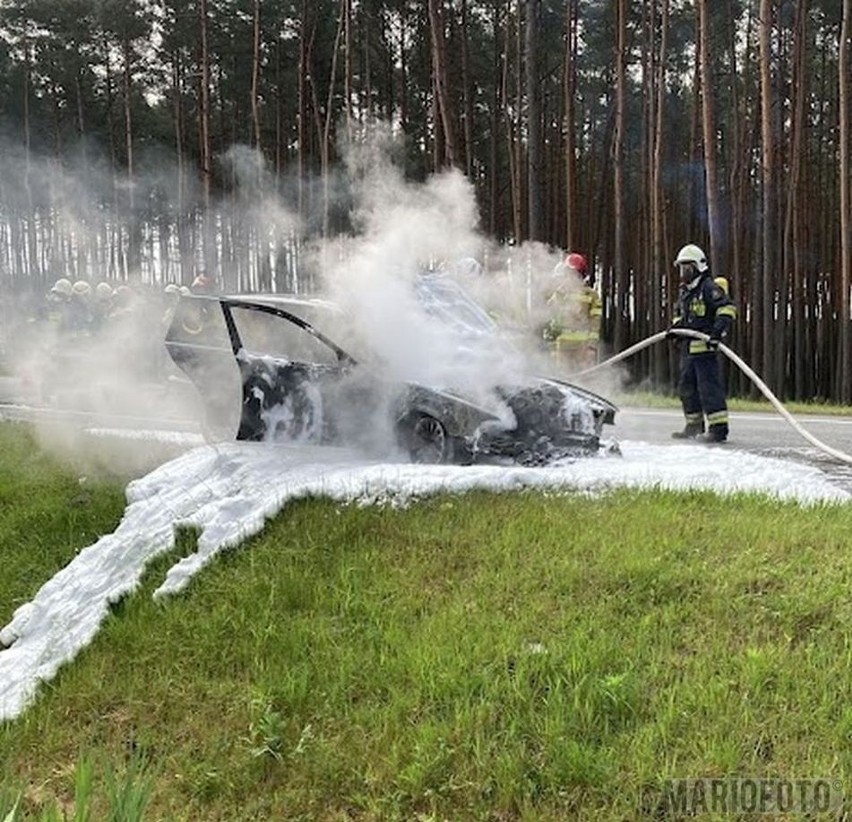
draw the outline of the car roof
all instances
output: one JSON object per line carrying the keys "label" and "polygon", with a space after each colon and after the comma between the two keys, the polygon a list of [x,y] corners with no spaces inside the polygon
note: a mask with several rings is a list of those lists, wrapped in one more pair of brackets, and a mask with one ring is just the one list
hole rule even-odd
{"label": "car roof", "polygon": [[224,299],[229,299],[261,303],[275,306],[298,314],[298,309],[319,309],[340,314],[344,312],[340,306],[327,299],[294,294],[264,293],[238,293],[234,294],[221,295]]}

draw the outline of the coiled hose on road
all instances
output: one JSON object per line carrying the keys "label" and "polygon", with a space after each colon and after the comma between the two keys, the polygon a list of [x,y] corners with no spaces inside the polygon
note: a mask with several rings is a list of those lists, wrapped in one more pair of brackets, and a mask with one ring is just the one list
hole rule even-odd
{"label": "coiled hose on road", "polygon": [[[801,436],[815,447],[837,460],[852,465],[852,456],[825,443],[803,428],[787,410],[756,372],[732,350],[723,343],[719,343],[718,349],[735,364],[755,385],[789,425]],[[588,375],[620,362],[649,347],[668,338],[672,335],[708,341],[710,336],[697,331],[686,329],[673,329],[659,332],[635,344],[600,364],[572,375],[572,379]]]}

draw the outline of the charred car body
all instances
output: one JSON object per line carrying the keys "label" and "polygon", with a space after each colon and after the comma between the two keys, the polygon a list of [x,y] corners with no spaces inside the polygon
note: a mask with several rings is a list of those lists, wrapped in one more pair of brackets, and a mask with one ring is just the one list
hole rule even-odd
{"label": "charred car body", "polygon": [[535,379],[522,386],[495,385],[491,391],[492,403],[477,402],[458,391],[385,378],[380,368],[358,359],[326,335],[326,329],[344,325],[342,312],[331,303],[295,297],[267,296],[247,299],[226,297],[184,297],[178,305],[165,342],[170,356],[195,384],[206,406],[208,431],[219,437],[251,441],[292,441],[374,446],[390,443],[401,446],[415,463],[466,463],[487,457],[507,457],[524,464],[545,462],[554,456],[592,454],[600,448],[602,425],[614,422],[615,406],[595,394],[556,379]]}

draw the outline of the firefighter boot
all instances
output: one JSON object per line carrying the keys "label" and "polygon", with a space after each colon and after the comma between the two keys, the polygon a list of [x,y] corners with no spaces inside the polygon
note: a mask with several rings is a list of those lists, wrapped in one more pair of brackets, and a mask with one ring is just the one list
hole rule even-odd
{"label": "firefighter boot", "polygon": [[705,428],[703,420],[699,422],[687,422],[683,430],[674,432],[672,434],[672,438],[677,439],[694,439],[704,434]]}
{"label": "firefighter boot", "polygon": [[718,423],[709,426],[707,433],[703,435],[702,439],[708,443],[721,443],[726,441],[729,433],[729,428],[727,423]]}

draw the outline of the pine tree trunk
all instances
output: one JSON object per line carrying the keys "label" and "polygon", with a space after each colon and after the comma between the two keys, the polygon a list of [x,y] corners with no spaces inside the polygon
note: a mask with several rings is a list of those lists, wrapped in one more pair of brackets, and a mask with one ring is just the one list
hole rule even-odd
{"label": "pine tree trunk", "polygon": [[[352,17],[352,0],[343,0],[345,7],[344,11],[345,15],[344,48],[345,62],[344,77],[345,111],[345,124],[347,141],[351,143],[353,136],[352,96],[353,92]],[[405,52],[404,43],[402,43],[399,51],[401,64],[402,98],[405,99]],[[400,9],[400,18],[401,38],[404,38],[405,22],[404,11]],[[401,126],[404,134],[406,130],[405,111],[402,106],[402,119]]]}
{"label": "pine tree trunk", "polygon": [[461,52],[463,108],[464,166],[466,175],[471,179],[473,171],[473,120],[472,89],[469,44],[469,37],[468,0],[461,0]]}
{"label": "pine tree trunk", "polygon": [[199,117],[200,141],[200,156],[203,202],[205,211],[209,208],[212,180],[212,155],[210,133],[210,67],[208,43],[208,23],[207,0],[199,0],[200,72]]}
{"label": "pine tree trunk", "polygon": [[493,0],[492,9],[492,35],[494,42],[493,75],[495,79],[493,89],[489,142],[490,154],[488,211],[489,215],[488,223],[490,236],[498,237],[498,175],[497,171],[498,157],[498,137],[500,126],[501,91],[505,86],[505,79],[501,68],[504,60],[505,41],[502,36],[501,21],[501,8],[502,0]]}
{"label": "pine tree trunk", "polygon": [[323,191],[323,237],[329,238],[330,192],[330,169],[331,129],[334,107],[334,91],[336,83],[337,64],[341,41],[344,35],[346,19],[347,0],[342,0],[340,10],[337,30],[333,47],[329,84],[327,95],[323,131],[321,137],[321,152]]}
{"label": "pine tree trunk", "polygon": [[722,259],[722,245],[718,182],[717,175],[717,136],[715,110],[713,96],[714,84],[712,75],[710,54],[711,50],[708,0],[698,0],[699,26],[699,62],[701,77],[702,129],[703,141],[706,199],[710,238],[709,257],[712,265]]}
{"label": "pine tree trunk", "polygon": [[543,204],[541,179],[542,169],[541,112],[541,97],[538,54],[539,50],[540,0],[526,0],[525,43],[526,114],[527,128],[527,218],[529,239],[539,241],[543,239]]}
{"label": "pine tree trunk", "polygon": [[773,389],[778,387],[773,373],[772,340],[772,329],[775,317],[776,228],[775,221],[776,197],[775,172],[775,137],[772,119],[774,99],[771,72],[772,59],[771,50],[771,34],[774,16],[772,0],[761,0],[759,25],[760,37],[761,91],[761,151],[762,213],[763,217],[762,234],[762,279],[761,286],[762,318],[760,361],[763,376]]}
{"label": "pine tree trunk", "polygon": [[298,100],[298,186],[297,195],[298,213],[301,220],[307,216],[307,180],[309,125],[309,64],[309,38],[313,36],[309,32],[308,10],[309,6],[308,0],[302,0],[300,34]]}
{"label": "pine tree trunk", "polygon": [[614,256],[613,261],[615,290],[613,303],[614,315],[613,343],[616,351],[620,351],[627,347],[629,339],[628,316],[628,283],[625,248],[626,232],[626,221],[624,203],[626,178],[625,171],[626,81],[626,32],[627,0],[617,0],[616,48],[615,52],[616,72],[615,128],[613,154],[614,170],[613,204],[614,208]]}
{"label": "pine tree trunk", "polygon": [[[654,331],[668,324],[669,307],[664,305],[662,282],[667,279],[671,285],[664,292],[669,294],[674,283],[665,254],[665,199],[663,195],[663,164],[665,128],[666,68],[668,51],[669,0],[662,0],[659,27],[660,31],[659,48],[656,64],[655,86],[657,97],[655,108],[654,136],[651,184],[652,199],[651,203],[652,243],[651,267],[653,287],[651,296],[652,308],[657,319]],[[665,379],[668,356],[666,348],[658,345],[654,347],[653,374],[655,383],[661,385]]]}
{"label": "pine tree trunk", "polygon": [[259,99],[260,66],[261,58],[261,0],[254,0],[253,19],[253,50],[251,96],[251,106],[253,134],[253,146],[262,153],[262,142],[260,118]]}
{"label": "pine tree trunk", "polygon": [[852,402],[852,347],[850,339],[850,287],[852,283],[852,207],[852,193],[850,187],[850,82],[852,63],[850,59],[850,38],[852,34],[852,0],[844,0],[839,53],[839,134],[840,182],[839,186],[840,206],[840,287],[841,291],[839,303],[840,363],[840,401],[845,404]]}
{"label": "pine tree trunk", "polygon": [[579,248],[580,244],[577,215],[578,211],[577,189],[576,126],[577,57],[578,49],[578,0],[569,0],[566,4],[566,42],[564,59],[563,80],[565,147],[565,242],[567,250]]}
{"label": "pine tree trunk", "polygon": [[432,53],[432,68],[437,112],[444,137],[444,153],[440,160],[439,167],[459,165],[460,155],[453,115],[454,107],[450,98],[443,13],[444,11],[443,0],[428,0]]}
{"label": "pine tree trunk", "polygon": [[140,272],[141,250],[141,225],[136,213],[133,138],[132,97],[132,53],[129,41],[125,39],[122,44],[123,60],[125,143],[127,171],[128,229],[127,274],[137,277]]}
{"label": "pine tree trunk", "polygon": [[807,15],[809,4],[808,0],[802,0],[797,4],[794,33],[793,73],[791,87],[793,113],[788,182],[787,207],[784,230],[784,253],[783,270],[792,273],[791,302],[792,326],[792,350],[791,365],[793,373],[784,377],[791,378],[792,395],[796,399],[804,399],[804,374],[805,370],[804,347],[804,329],[805,325],[803,276],[802,263],[804,238],[802,228],[802,174],[808,91],[808,78],[806,57],[807,45]]}

